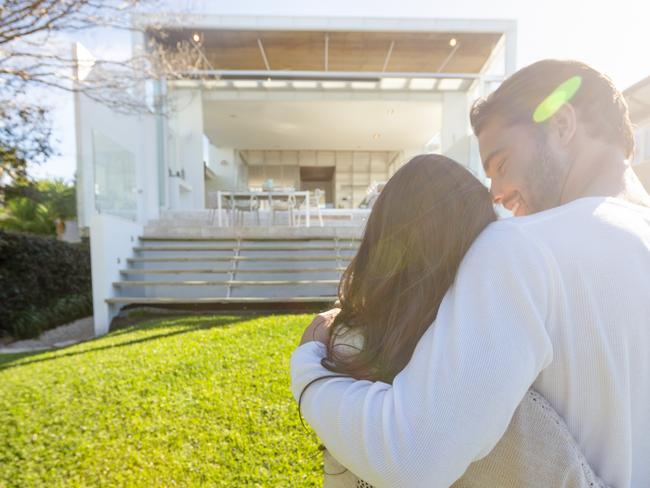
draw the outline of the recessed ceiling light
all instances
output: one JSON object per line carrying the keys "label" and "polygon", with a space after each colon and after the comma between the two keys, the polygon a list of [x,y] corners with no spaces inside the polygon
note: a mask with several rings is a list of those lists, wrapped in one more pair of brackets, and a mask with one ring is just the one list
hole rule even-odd
{"label": "recessed ceiling light", "polygon": [[293,81],[292,84],[294,88],[305,89],[310,89],[317,88],[318,84],[316,81]]}
{"label": "recessed ceiling light", "polygon": [[430,78],[415,78],[410,81],[409,88],[416,90],[428,90],[433,89],[437,79]]}
{"label": "recessed ceiling light", "polygon": [[451,91],[460,89],[460,88],[463,83],[463,79],[453,78],[446,78],[440,80],[438,84],[437,89],[443,91]]}
{"label": "recessed ceiling light", "polygon": [[202,82],[206,88],[211,88],[209,89],[227,87],[230,83],[226,80],[206,80]]}
{"label": "recessed ceiling light", "polygon": [[282,88],[288,86],[288,82],[287,81],[279,80],[271,80],[270,78],[266,81],[262,82],[262,85],[266,88]]}
{"label": "recessed ceiling light", "polygon": [[342,81],[322,81],[321,84],[322,88],[329,89],[338,89],[345,88],[346,84],[346,82]]}
{"label": "recessed ceiling light", "polygon": [[354,81],[350,83],[350,85],[353,89],[373,89],[377,86],[375,82],[363,81]]}
{"label": "recessed ceiling light", "polygon": [[258,82],[255,80],[235,80],[231,83],[237,88],[255,88],[258,86]]}
{"label": "recessed ceiling light", "polygon": [[404,78],[383,78],[380,82],[380,89],[400,89],[404,88],[407,80]]}

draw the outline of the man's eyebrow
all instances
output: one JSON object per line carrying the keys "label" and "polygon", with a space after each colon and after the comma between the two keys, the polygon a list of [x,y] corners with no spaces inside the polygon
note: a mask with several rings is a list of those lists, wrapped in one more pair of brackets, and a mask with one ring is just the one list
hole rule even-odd
{"label": "man's eyebrow", "polygon": [[488,174],[491,160],[500,153],[504,151],[506,147],[501,147],[491,152],[485,159],[483,163],[484,170],[486,174]]}

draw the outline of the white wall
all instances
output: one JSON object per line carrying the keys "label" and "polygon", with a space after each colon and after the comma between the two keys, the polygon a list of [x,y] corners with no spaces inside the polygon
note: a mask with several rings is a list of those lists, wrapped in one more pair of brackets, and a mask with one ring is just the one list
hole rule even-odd
{"label": "white wall", "polygon": [[204,161],[203,136],[203,106],[201,89],[189,89],[175,88],[168,91],[171,112],[167,122],[169,126],[168,134],[169,138],[166,151],[168,167],[173,173],[184,170],[184,178],[175,176],[170,178],[170,208],[187,210],[194,209],[203,209],[205,205]]}
{"label": "white wall", "polygon": [[205,201],[206,207],[216,204],[210,201],[210,193],[222,190],[247,189],[247,182],[245,176],[245,165],[238,156],[237,151],[232,148],[219,148],[209,143],[208,150],[208,157],[206,162],[215,175],[213,179],[206,177],[205,182]]}
{"label": "white wall", "polygon": [[138,244],[138,236],[142,235],[143,226],[137,223],[117,217],[106,215],[97,214],[92,217],[90,224],[90,240],[93,302],[95,336],[103,335],[108,332],[111,319],[119,312],[119,306],[106,304],[105,299],[116,296],[115,290],[112,283],[120,280],[120,270],[127,267],[126,259],[133,256],[133,246]]}
{"label": "white wall", "polygon": [[242,162],[238,157],[234,148],[226,148],[210,145],[209,158],[209,165],[218,178],[216,185],[220,185],[218,189],[231,189],[238,188]]}
{"label": "white wall", "polygon": [[300,182],[300,167],[310,167],[315,166],[334,167],[333,188],[334,194],[332,199],[336,208],[356,208],[366,195],[368,187],[374,182],[386,181],[388,177],[388,163],[395,155],[395,151],[343,151],[325,150],[321,151],[309,150],[300,151],[294,150],[250,150],[241,152],[248,163],[248,168],[251,173],[251,183],[261,186],[267,178],[272,178],[275,185],[292,185],[298,189]]}
{"label": "white wall", "polygon": [[[132,113],[128,115],[116,112],[97,102],[77,92],[75,96],[75,109],[76,117],[75,124],[77,143],[77,172],[78,176],[77,187],[78,221],[81,228],[89,226],[94,213],[96,213],[94,188],[95,180],[94,170],[95,160],[95,145],[93,139],[93,132],[102,134],[112,141],[117,141],[122,148],[132,154],[134,160],[137,202],[136,222],[143,223],[150,219],[157,218],[159,213],[158,186],[149,182],[157,180],[158,172],[157,161],[155,117],[149,115]],[[88,76],[93,76],[92,70]]]}

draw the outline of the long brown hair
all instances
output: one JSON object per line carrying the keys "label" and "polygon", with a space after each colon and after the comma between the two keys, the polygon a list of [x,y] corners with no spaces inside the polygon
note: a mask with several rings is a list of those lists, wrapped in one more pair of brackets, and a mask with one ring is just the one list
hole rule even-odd
{"label": "long brown hair", "polygon": [[[341,310],[331,327],[331,335],[323,365],[331,371],[361,379],[389,382],[406,366],[420,338],[434,320],[443,297],[452,284],[461,260],[477,236],[496,216],[488,189],[465,168],[447,157],[434,154],[426,154],[415,157],[398,170],[387,183],[378,197],[369,217],[358,251],[343,274],[338,291]],[[363,338],[363,347],[353,354],[334,345],[337,337],[346,330],[358,332]]]}

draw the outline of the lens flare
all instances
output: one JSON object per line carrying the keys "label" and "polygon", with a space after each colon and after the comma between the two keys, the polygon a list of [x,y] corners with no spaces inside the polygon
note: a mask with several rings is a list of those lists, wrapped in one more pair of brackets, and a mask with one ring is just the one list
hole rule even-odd
{"label": "lens flare", "polygon": [[571,100],[581,86],[582,80],[582,76],[574,76],[561,84],[546,98],[538,105],[534,112],[533,117],[534,122],[539,123],[546,121],[556,113],[563,105]]}

